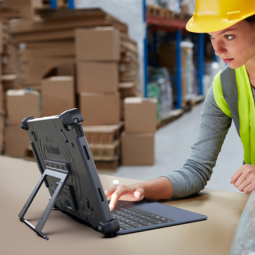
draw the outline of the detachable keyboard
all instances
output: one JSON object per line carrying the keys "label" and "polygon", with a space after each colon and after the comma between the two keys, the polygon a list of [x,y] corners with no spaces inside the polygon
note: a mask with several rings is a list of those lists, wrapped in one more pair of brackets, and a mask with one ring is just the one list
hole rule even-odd
{"label": "detachable keyboard", "polygon": [[112,214],[113,218],[117,218],[119,222],[120,227],[120,231],[123,230],[128,230],[141,227],[157,225],[159,224],[173,222],[173,220],[154,214],[147,212],[143,210],[127,206],[127,205],[120,202],[119,201],[112,212]]}

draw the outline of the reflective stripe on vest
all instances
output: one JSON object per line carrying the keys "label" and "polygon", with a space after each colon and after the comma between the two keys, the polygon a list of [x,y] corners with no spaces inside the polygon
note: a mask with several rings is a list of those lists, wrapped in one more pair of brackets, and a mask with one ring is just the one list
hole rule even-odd
{"label": "reflective stripe on vest", "polygon": [[221,110],[228,116],[233,119],[238,133],[241,139],[243,145],[244,151],[244,162],[248,164],[255,164],[255,110],[254,99],[248,75],[245,66],[236,69],[232,69],[227,66],[220,73],[216,75],[213,84],[213,90],[214,96],[216,103]]}

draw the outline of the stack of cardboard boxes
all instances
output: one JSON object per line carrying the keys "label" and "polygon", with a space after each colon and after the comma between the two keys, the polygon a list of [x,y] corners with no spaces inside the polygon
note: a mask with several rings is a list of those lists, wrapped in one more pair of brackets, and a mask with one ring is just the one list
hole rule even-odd
{"label": "stack of cardboard boxes", "polygon": [[[89,29],[77,29],[75,32],[75,40],[77,75],[77,88],[79,108],[84,118],[83,122],[85,134],[88,138],[89,145],[96,164],[100,164],[100,169],[110,168],[109,164],[114,165],[118,162],[120,154],[119,149],[119,137],[112,139],[102,139],[105,137],[112,136],[120,130],[120,95],[118,91],[119,85],[118,65],[120,58],[120,40],[119,31],[111,27],[99,28]],[[87,126],[93,126],[92,129]],[[102,163],[105,162],[106,167]]]}
{"label": "stack of cardboard boxes", "polygon": [[157,99],[148,99],[136,97],[137,98],[126,98],[124,101],[125,130],[122,134],[122,165],[129,165],[133,166],[140,165],[153,165],[155,160],[154,143],[154,135],[156,131],[156,125],[157,103]]}
{"label": "stack of cardboard boxes", "polygon": [[110,27],[111,28],[78,29],[75,31],[76,37],[76,54],[77,76],[77,91],[79,95],[79,107],[84,119],[83,125],[115,125],[120,123],[120,96],[118,90],[118,62],[120,58],[120,50],[119,31]]}
{"label": "stack of cardboard boxes", "polygon": [[35,118],[39,117],[39,96],[38,92],[27,90],[7,90],[7,124],[8,124],[5,128],[5,154],[12,157],[26,157],[26,152],[29,147],[29,143],[30,141],[28,136],[26,132],[20,128],[21,122],[25,117],[34,116]]}

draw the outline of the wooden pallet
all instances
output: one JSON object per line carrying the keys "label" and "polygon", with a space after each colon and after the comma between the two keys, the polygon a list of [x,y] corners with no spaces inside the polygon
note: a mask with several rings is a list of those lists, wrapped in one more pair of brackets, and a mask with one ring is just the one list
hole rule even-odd
{"label": "wooden pallet", "polygon": [[165,117],[161,119],[162,120],[157,123],[157,129],[159,129],[167,125],[173,121],[177,119],[181,116],[182,116],[184,112],[183,109],[178,109],[170,111],[170,113]]}
{"label": "wooden pallet", "polygon": [[154,17],[169,18],[173,18],[175,17],[175,13],[165,8],[157,6],[149,5],[147,5],[147,15],[156,16]]}
{"label": "wooden pallet", "polygon": [[115,141],[119,140],[121,131],[123,130],[123,124],[122,122],[118,125],[112,125],[102,126],[104,125],[96,126],[83,126],[83,129],[86,136],[87,140],[89,144],[113,144]]}
{"label": "wooden pallet", "polygon": [[192,99],[192,106],[194,106],[204,101],[205,97],[204,95],[200,95],[202,96],[197,96]]}
{"label": "wooden pallet", "polygon": [[120,156],[120,142],[121,141],[117,140],[112,144],[89,144],[89,147],[93,157],[94,161],[106,161],[113,160]]}
{"label": "wooden pallet", "polygon": [[95,165],[96,165],[98,171],[101,172],[116,172],[118,170],[119,162],[119,158],[115,158],[115,159],[108,161],[95,161]]}
{"label": "wooden pallet", "polygon": [[193,105],[192,104],[192,100],[190,99],[183,99],[182,102],[182,109],[185,111],[183,112],[187,112],[191,110]]}

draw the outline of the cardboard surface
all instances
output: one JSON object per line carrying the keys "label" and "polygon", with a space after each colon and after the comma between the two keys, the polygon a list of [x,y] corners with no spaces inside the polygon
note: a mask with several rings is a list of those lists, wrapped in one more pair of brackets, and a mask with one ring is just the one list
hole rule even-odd
{"label": "cardboard surface", "polygon": [[55,76],[45,79],[43,79],[41,83],[42,95],[42,112],[43,116],[59,115],[60,114],[65,111],[70,109],[75,108],[75,93],[74,82],[73,77],[67,76]]}
{"label": "cardboard surface", "polygon": [[5,124],[5,116],[4,111],[0,111],[0,130],[1,132],[4,128]]}
{"label": "cardboard surface", "polygon": [[118,71],[118,62],[83,62],[79,61],[77,64],[77,89],[78,93],[85,92],[117,92],[119,84]]}
{"label": "cardboard surface", "polygon": [[82,125],[112,125],[119,124],[120,120],[120,97],[119,93],[81,93],[79,97],[79,107],[82,114],[84,118]]}
{"label": "cardboard surface", "polygon": [[126,133],[122,133],[121,137],[122,153],[122,165],[127,166],[151,165],[153,165],[155,161],[155,149],[154,134],[152,133],[147,133],[139,134],[141,133],[134,134]]}
{"label": "cardboard surface", "polygon": [[4,147],[4,131],[2,130],[0,130],[0,155],[3,151]]}
{"label": "cardboard surface", "polygon": [[27,133],[22,129],[21,130],[20,125],[10,125],[6,126],[4,131],[5,135],[5,147],[4,149],[5,155],[12,157],[17,157],[17,158],[26,156],[26,151],[29,147],[30,140]]}
{"label": "cardboard surface", "polygon": [[110,27],[103,28],[101,27],[94,29],[75,29],[75,34],[76,59],[79,60],[104,61],[120,61],[120,38],[119,31]]}
{"label": "cardboard surface", "polygon": [[4,95],[3,92],[4,94],[3,89],[3,85],[0,84],[0,112],[4,110]]}
{"label": "cardboard surface", "polygon": [[30,116],[34,116],[35,118],[39,117],[39,95],[26,94],[24,95],[8,95],[7,93],[7,108],[8,124],[11,125],[20,125],[22,120],[27,117]]}
{"label": "cardboard surface", "polygon": [[[214,255],[224,255],[229,254],[231,243],[240,217],[248,199],[248,196],[239,192],[231,192],[207,189],[203,190],[199,195],[184,199],[168,201],[165,201],[165,204],[207,215],[208,219],[204,221],[176,226],[147,231],[133,234],[118,236],[110,238],[104,238],[102,234],[64,214],[57,210],[53,211],[43,229],[43,232],[49,236],[48,242],[40,237],[32,230],[18,219],[18,215],[41,176],[36,163],[0,156],[1,174],[0,183],[2,194],[0,197],[1,209],[1,216],[0,220],[1,228],[5,230],[1,232],[1,252],[4,254],[33,254],[42,255],[55,253],[62,254],[69,254],[84,255],[84,250],[90,254],[100,254],[109,253],[108,250],[113,255],[124,255],[137,254],[141,255],[156,254],[165,254]],[[40,190],[32,205],[24,217],[32,222],[35,226],[49,200],[49,192],[43,184]],[[104,189],[111,187],[116,176],[99,175]],[[120,184],[131,184],[139,181],[117,177]]]}
{"label": "cardboard surface", "polygon": [[14,0],[6,0],[1,2],[1,6],[4,7],[8,7],[14,9],[14,10],[19,12],[24,19],[33,19],[35,16],[35,8],[42,8],[43,6],[43,1],[41,0],[24,0],[20,1]]}
{"label": "cardboard surface", "polygon": [[126,98],[124,101],[124,113],[125,127],[125,131],[128,133],[153,133],[156,131],[157,119],[157,102],[155,99],[139,98]]}

